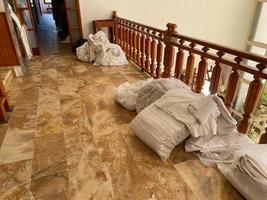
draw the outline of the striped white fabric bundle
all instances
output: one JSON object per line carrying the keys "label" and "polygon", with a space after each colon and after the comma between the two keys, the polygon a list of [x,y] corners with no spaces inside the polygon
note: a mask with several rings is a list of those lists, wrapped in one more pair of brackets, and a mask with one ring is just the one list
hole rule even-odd
{"label": "striped white fabric bundle", "polygon": [[225,176],[240,192],[246,199],[251,200],[267,200],[267,145],[263,145],[251,144],[253,145],[248,145],[235,152],[234,155],[235,158],[233,164],[230,165],[218,164],[218,167]]}
{"label": "striped white fabric bundle", "polygon": [[159,109],[153,104],[152,104],[139,113],[137,117],[132,121],[130,125],[134,133],[145,143],[150,147],[164,160],[168,158],[171,152],[174,148],[176,146],[189,136],[189,133],[184,125],[173,118]]}

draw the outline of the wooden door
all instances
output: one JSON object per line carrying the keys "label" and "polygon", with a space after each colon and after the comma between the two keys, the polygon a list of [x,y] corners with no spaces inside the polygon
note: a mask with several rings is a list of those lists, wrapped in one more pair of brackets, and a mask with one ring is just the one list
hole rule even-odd
{"label": "wooden door", "polygon": [[21,23],[25,24],[27,26],[29,39],[30,43],[33,53],[33,55],[38,55],[40,54],[38,37],[37,36],[36,29],[32,14],[31,5],[29,1],[30,0],[14,0],[16,12],[19,17],[21,21]]}
{"label": "wooden door", "polygon": [[64,0],[65,2],[65,7],[67,15],[68,26],[70,38],[72,49],[77,42],[77,41],[83,38],[82,27],[81,22],[80,9],[79,4],[79,0]]}

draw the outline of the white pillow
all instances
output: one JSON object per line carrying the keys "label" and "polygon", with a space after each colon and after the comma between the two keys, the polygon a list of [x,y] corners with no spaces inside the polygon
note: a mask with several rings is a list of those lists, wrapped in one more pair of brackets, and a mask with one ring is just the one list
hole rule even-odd
{"label": "white pillow", "polygon": [[153,104],[152,104],[146,108],[141,112],[137,116],[131,123],[130,125],[135,135],[141,139],[145,143],[150,147],[165,161],[169,156],[171,152],[176,146],[187,138],[189,134],[186,128],[182,123],[177,121],[170,116],[163,112],[159,109]]}

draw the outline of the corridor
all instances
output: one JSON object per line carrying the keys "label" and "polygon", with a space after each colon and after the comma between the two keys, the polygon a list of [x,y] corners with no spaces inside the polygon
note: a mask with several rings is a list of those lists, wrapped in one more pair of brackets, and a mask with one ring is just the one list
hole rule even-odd
{"label": "corridor", "polygon": [[39,17],[39,24],[37,28],[37,32],[39,40],[41,54],[52,54],[63,53],[67,53],[71,51],[71,47],[69,43],[65,41],[65,37],[60,36],[56,27],[54,19],[52,14],[44,13],[43,14],[43,15]]}

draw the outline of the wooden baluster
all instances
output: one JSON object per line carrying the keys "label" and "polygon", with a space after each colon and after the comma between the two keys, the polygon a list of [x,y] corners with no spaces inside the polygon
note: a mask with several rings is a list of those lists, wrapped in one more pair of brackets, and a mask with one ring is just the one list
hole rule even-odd
{"label": "wooden baluster", "polygon": [[[137,65],[141,66],[141,35],[138,31],[137,33],[137,46],[136,44],[137,50]],[[139,29],[139,25],[137,28]]]}
{"label": "wooden baluster", "polygon": [[[117,25],[118,29],[117,27],[117,33],[118,35],[117,38],[118,36],[116,44],[120,45],[122,48],[121,41],[121,25],[119,24]],[[116,36],[115,35],[115,37],[116,37]]]}
{"label": "wooden baluster", "polygon": [[115,11],[113,11],[112,17],[114,21],[114,26],[115,40],[115,44],[118,44],[119,46],[119,30],[117,18],[118,16],[117,17],[117,12]]}
{"label": "wooden baluster", "polygon": [[[186,78],[185,83],[190,86],[191,86],[192,82],[193,84],[194,72],[194,67],[195,57],[193,52],[191,51],[189,51],[189,55],[187,60],[186,73]],[[191,42],[189,46],[193,49],[196,46],[195,43]]]}
{"label": "wooden baluster", "polygon": [[168,23],[167,26],[168,29],[167,30],[165,33],[164,40],[165,46],[166,44],[164,55],[164,70],[163,75],[162,73],[163,78],[168,78],[172,77],[172,69],[174,64],[175,48],[174,46],[169,43],[172,42],[173,42],[174,38],[173,39],[172,34],[177,34],[176,30],[177,26],[176,24]]}
{"label": "wooden baluster", "polygon": [[[157,65],[156,74],[156,78],[160,78],[161,76],[161,67],[162,63],[163,51],[163,42],[159,40],[158,42],[157,49]],[[162,34],[161,32],[159,35],[159,36],[161,39],[163,35]]]}
{"label": "wooden baluster", "polygon": [[[237,88],[239,81],[239,73],[237,69],[238,68],[232,68],[232,74],[230,76],[226,92],[225,99],[225,105],[230,112],[236,95]],[[238,65],[243,61],[243,58],[240,57],[236,57],[235,60]]]}
{"label": "wooden baluster", "polygon": [[[132,34],[132,30],[133,29],[129,28],[129,33],[128,31],[129,37],[129,58],[132,59],[133,59],[132,54],[132,41],[133,39]],[[130,24],[130,27],[132,27],[132,24]]]}
{"label": "wooden baluster", "polygon": [[121,21],[121,46],[124,52],[125,52],[125,28],[124,23],[125,22]]}
{"label": "wooden baluster", "polygon": [[[260,78],[256,75],[254,75],[254,80],[250,83],[244,106],[244,111],[243,118],[239,124],[238,127],[239,132],[246,134],[250,128],[251,126],[251,115],[256,109],[260,99],[262,93],[263,85],[261,78]],[[261,73],[265,68],[265,65],[263,64],[258,64],[256,67],[258,68]]]}
{"label": "wooden baluster", "polygon": [[151,45],[151,58],[150,73],[153,75],[151,76],[155,76],[156,63],[157,53],[157,43],[155,38],[156,34],[156,33],[154,30],[152,33],[154,37],[153,37]]}
{"label": "wooden baluster", "polygon": [[219,82],[221,74],[222,69],[221,68],[220,62],[219,60],[224,56],[224,52],[218,51],[220,52],[217,52],[218,57],[220,58],[216,60],[214,69],[213,69],[211,78],[209,90],[211,94],[216,94],[219,86]]}
{"label": "wooden baluster", "polygon": [[261,135],[261,137],[259,143],[260,144],[267,144],[267,126],[265,129],[265,133]]}
{"label": "wooden baluster", "polygon": [[[145,68],[147,72],[150,72],[150,63],[151,47],[151,40],[149,36],[146,38],[146,46],[145,50],[146,56]],[[150,33],[150,30],[147,30],[147,33]]]}
{"label": "wooden baluster", "polygon": [[128,57],[129,57],[129,33],[128,35],[129,31],[129,28],[127,26],[130,25],[128,24],[130,23],[126,22],[127,27],[126,25],[125,29],[126,27],[125,34],[125,52]]}
{"label": "wooden baluster", "polygon": [[[144,34],[142,34],[141,39],[141,65],[143,69],[145,66],[145,51],[146,47],[145,49],[146,38]],[[140,30],[145,31],[145,28],[143,27],[140,28],[142,29]]]}
{"label": "wooden baluster", "polygon": [[[175,78],[180,79],[181,79],[182,72],[183,66],[184,56],[184,52],[182,47],[179,47],[176,58],[175,76]],[[180,39],[182,40],[179,40],[180,45],[183,46],[184,40]]]}
{"label": "wooden baluster", "polygon": [[4,104],[4,106],[5,110],[9,112],[13,110],[13,105],[12,107],[11,101],[8,94],[5,90],[5,88],[2,81],[1,83],[0,81],[0,98],[4,98],[5,99]]}
{"label": "wooden baluster", "polygon": [[[132,55],[134,62],[138,63],[137,62],[137,57],[136,53],[137,43],[137,34],[135,30],[133,33],[133,41],[132,45],[133,49],[133,57]],[[136,28],[136,26],[133,27]]]}
{"label": "wooden baluster", "polygon": [[207,62],[207,58],[205,56],[206,54],[209,49],[208,47],[204,47],[202,48],[203,54],[201,56],[201,61],[200,61],[197,73],[196,83],[195,92],[197,93],[201,93],[204,83],[205,83],[205,79],[207,71],[208,64]]}

